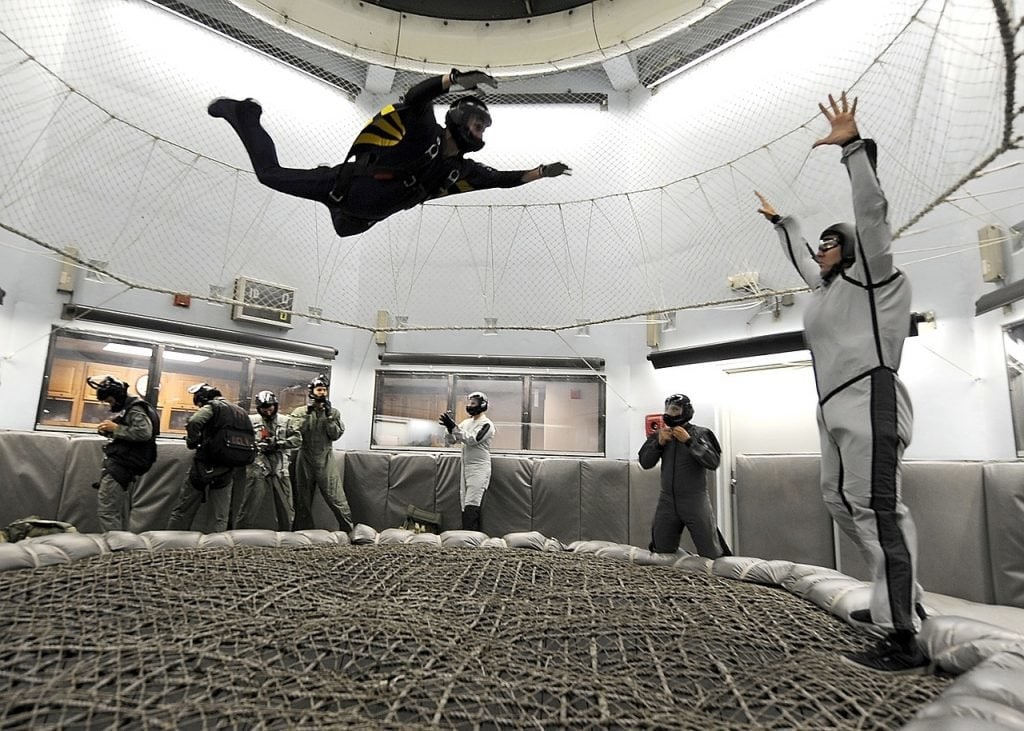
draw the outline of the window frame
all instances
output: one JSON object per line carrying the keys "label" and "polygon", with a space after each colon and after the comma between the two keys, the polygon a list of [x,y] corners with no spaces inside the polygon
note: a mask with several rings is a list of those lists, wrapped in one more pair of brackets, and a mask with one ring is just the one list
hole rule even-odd
{"label": "window frame", "polygon": [[[525,455],[543,457],[605,457],[607,453],[606,432],[607,383],[604,374],[593,370],[582,370],[574,373],[564,371],[539,373],[516,369],[488,370],[484,371],[465,368],[444,369],[434,366],[410,367],[398,368],[379,368],[375,371],[373,404],[372,408],[369,441],[369,450],[388,452],[455,453],[461,449],[459,445],[437,447],[376,445],[373,427],[381,416],[385,394],[381,387],[385,378],[396,377],[414,379],[419,376],[436,378],[445,376],[448,388],[448,409],[457,414],[466,395],[456,387],[460,380],[518,381],[522,384],[520,408],[521,449],[492,449],[492,453],[504,455]],[[597,417],[596,426],[598,451],[577,451],[533,449],[530,444],[533,409],[530,398],[535,380],[546,382],[579,382],[594,383],[597,387]]]}
{"label": "window frame", "polygon": [[[270,350],[247,348],[243,353],[217,341],[200,341],[188,343],[162,339],[150,332],[144,331],[135,336],[121,332],[111,333],[90,329],[72,329],[55,325],[51,329],[33,428],[34,431],[91,434],[95,432],[92,426],[46,424],[42,420],[51,389],[51,378],[58,355],[58,342],[60,338],[106,344],[113,343],[149,348],[146,391],[139,396],[159,409],[161,379],[166,371],[164,354],[168,350],[193,352],[214,358],[236,360],[241,364],[241,374],[238,383],[238,401],[251,405],[254,394],[254,381],[260,364],[306,369],[320,373],[331,373],[332,365],[329,359],[305,358],[291,360]],[[160,436],[170,438],[184,438],[183,434],[172,432]]]}

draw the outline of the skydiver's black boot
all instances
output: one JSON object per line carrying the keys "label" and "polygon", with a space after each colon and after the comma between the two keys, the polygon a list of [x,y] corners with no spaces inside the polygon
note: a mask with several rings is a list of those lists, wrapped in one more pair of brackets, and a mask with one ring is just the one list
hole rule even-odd
{"label": "skydiver's black boot", "polygon": [[258,122],[262,113],[262,107],[258,102],[250,98],[241,101],[219,96],[208,105],[208,113],[211,117],[224,119],[234,128],[238,131],[240,123],[244,124],[254,121]]}
{"label": "skydiver's black boot", "polygon": [[480,531],[481,517],[481,513],[480,506],[468,505],[463,509],[462,516],[462,530]]}

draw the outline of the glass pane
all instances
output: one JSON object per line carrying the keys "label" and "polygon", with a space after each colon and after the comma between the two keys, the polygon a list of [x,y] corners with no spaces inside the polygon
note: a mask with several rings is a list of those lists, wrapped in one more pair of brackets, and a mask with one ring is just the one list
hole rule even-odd
{"label": "glass pane", "polygon": [[[245,358],[208,354],[197,351],[167,347],[164,352],[163,372],[160,377],[160,387],[157,405],[161,413],[161,431],[163,435],[185,434],[184,426],[192,412],[197,410],[187,389],[192,385],[205,382],[220,390],[226,400],[238,403],[244,376]],[[247,404],[239,404],[245,409]]]}
{"label": "glass pane", "polygon": [[1024,324],[1019,324],[1004,330],[1004,345],[1006,360],[1011,410],[1017,456],[1024,456]]}
{"label": "glass pane", "polygon": [[110,415],[108,406],[96,399],[96,391],[86,383],[86,378],[100,379],[107,375],[128,383],[128,394],[134,396],[144,396],[153,352],[151,344],[73,333],[55,333],[51,343],[51,365],[45,379],[41,396],[38,425],[45,426],[92,427]]}
{"label": "glass pane", "polygon": [[[275,394],[280,402],[279,413],[288,416],[294,409],[307,403],[308,385],[318,374],[330,374],[330,367],[326,364],[319,366],[304,364],[291,364],[259,360],[255,366],[249,406],[250,413],[255,413],[255,397],[260,391],[269,390]],[[343,421],[346,415],[342,413]]]}
{"label": "glass pane", "polygon": [[419,374],[377,373],[376,405],[373,421],[371,445],[390,448],[409,447],[423,447],[444,448],[443,429],[438,422],[438,416],[448,408],[448,379],[446,375]]}
{"label": "glass pane", "polygon": [[523,402],[523,377],[498,377],[456,376],[453,397],[454,409],[456,420],[460,422],[468,416],[465,410],[466,396],[475,391],[481,391],[487,395],[489,406],[487,415],[495,425],[495,435],[491,444],[491,450],[520,450],[524,449],[522,424]]}
{"label": "glass pane", "polygon": [[550,379],[532,378],[530,393],[530,450],[565,453],[578,452],[600,453],[604,451],[600,417],[603,383],[596,379]]}

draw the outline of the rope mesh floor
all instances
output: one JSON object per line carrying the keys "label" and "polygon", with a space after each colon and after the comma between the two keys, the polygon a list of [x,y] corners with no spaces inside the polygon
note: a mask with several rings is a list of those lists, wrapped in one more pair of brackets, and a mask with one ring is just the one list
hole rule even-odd
{"label": "rope mesh floor", "polygon": [[948,678],[913,676],[893,677],[856,669],[838,661],[838,651],[866,646],[867,637],[783,590],[585,555],[490,549],[441,549],[425,546],[320,546],[275,549],[248,547],[195,551],[125,552],[43,569],[0,573],[0,709],[1,728],[299,728],[335,727],[584,728],[667,727],[687,729],[816,728],[892,729],[907,721],[947,686]]}

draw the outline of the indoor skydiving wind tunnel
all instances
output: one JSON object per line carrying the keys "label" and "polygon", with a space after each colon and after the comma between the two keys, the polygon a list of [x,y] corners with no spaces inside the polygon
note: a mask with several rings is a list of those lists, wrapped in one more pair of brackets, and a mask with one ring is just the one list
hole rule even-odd
{"label": "indoor skydiving wind tunnel", "polygon": [[[435,17],[399,0],[302,4],[232,0],[8,0],[0,5],[0,352],[0,523],[19,535],[74,526],[78,531],[0,543],[6,677],[0,725],[11,728],[141,727],[678,728],[1024,728],[1024,478],[1022,271],[1020,3],[995,0],[654,0],[434,3]],[[800,224],[813,252],[827,226],[853,219],[857,187],[836,146],[810,147],[830,131],[818,104],[846,90],[860,134],[874,141],[894,264],[908,281],[916,336],[906,339],[898,372],[915,412],[900,491],[915,520],[924,621],[915,642],[937,673],[906,676],[859,670],[840,659],[870,644],[872,625],[855,621],[872,600],[865,559],[831,520],[821,494],[816,382],[802,333],[817,301],[781,250],[763,205]],[[207,382],[254,415],[256,396],[269,389],[287,413],[307,405],[306,384],[323,373],[346,430],[331,448],[356,527],[345,533],[318,497],[311,531],[277,531],[271,499],[261,501],[251,529],[210,532],[208,507],[187,531],[164,531],[192,457],[182,438],[196,409],[189,388]],[[332,172],[365,134],[399,140],[406,118],[387,109],[433,78],[438,123],[457,100],[475,94],[487,109],[466,157],[523,185],[491,187],[480,167],[434,198],[419,175],[374,169],[374,182],[404,189],[363,233],[339,235],[330,196],[347,200]],[[707,478],[717,524],[734,556],[700,558],[686,530],[676,555],[649,552],[660,474],[637,464],[648,418],[677,392],[692,398],[693,421],[718,435],[722,462]],[[152,404],[160,431],[157,461],[132,490],[130,531],[100,532],[94,488],[103,458],[97,427],[113,414],[88,384],[107,375]],[[495,432],[480,532],[460,530],[460,456],[436,418],[485,391]],[[271,187],[234,127],[207,109],[217,97],[245,101],[242,124],[264,130],[281,165],[333,184],[302,197]],[[412,515],[437,530],[417,533],[402,527]]]}

